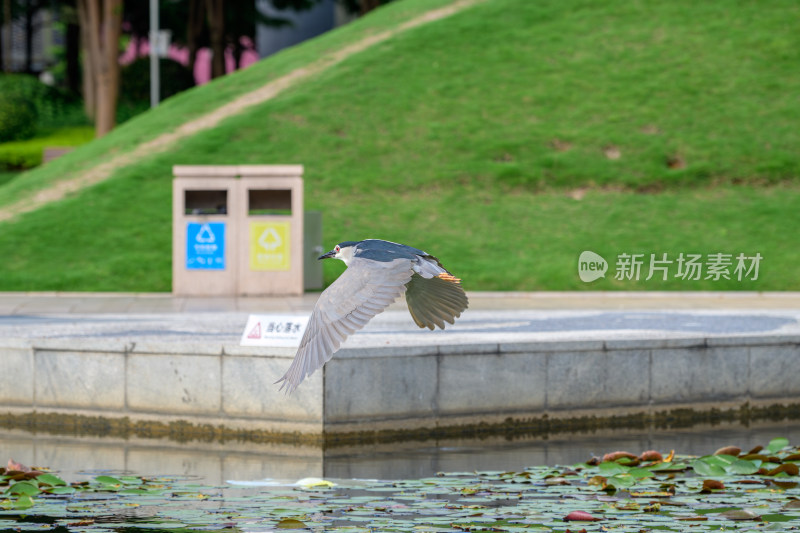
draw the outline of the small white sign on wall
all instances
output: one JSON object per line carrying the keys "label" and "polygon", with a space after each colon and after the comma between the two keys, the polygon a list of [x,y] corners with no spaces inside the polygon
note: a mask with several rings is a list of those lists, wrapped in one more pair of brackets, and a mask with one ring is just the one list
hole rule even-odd
{"label": "small white sign on wall", "polygon": [[310,317],[306,315],[272,315],[250,315],[242,335],[240,345],[245,346],[288,347],[298,347],[306,329]]}

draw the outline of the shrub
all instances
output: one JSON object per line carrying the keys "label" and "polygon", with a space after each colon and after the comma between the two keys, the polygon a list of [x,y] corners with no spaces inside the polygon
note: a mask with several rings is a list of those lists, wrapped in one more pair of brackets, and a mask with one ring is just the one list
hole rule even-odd
{"label": "shrub", "polygon": [[28,169],[41,164],[44,149],[48,147],[68,147],[79,146],[92,140],[94,136],[94,128],[87,126],[75,126],[55,129],[51,131],[40,132],[38,136],[31,139],[8,142],[0,144],[0,171]]}
{"label": "shrub", "polygon": [[36,130],[37,112],[33,104],[28,100],[21,96],[12,94],[5,94],[0,91],[0,142],[27,139],[33,136]]}
{"label": "shrub", "polygon": [[79,105],[76,99],[67,93],[56,88],[46,85],[33,76],[22,74],[1,74],[0,79],[0,94],[19,97],[27,101],[34,106],[39,119],[45,125],[57,124],[64,116],[72,113]]}
{"label": "shrub", "polygon": [[[120,102],[133,106],[149,105],[150,99],[150,61],[148,56],[136,60],[122,69],[121,76],[121,85]],[[160,58],[160,99],[163,100],[178,93],[194,86],[194,78],[192,73],[187,67],[176,61],[166,58]]]}
{"label": "shrub", "polygon": [[[149,57],[143,57],[124,67],[121,73],[121,86],[116,117],[118,125],[135,116],[146,111],[150,108],[150,84]],[[163,57],[160,61],[160,101],[194,86],[194,77],[190,70],[179,62]]]}

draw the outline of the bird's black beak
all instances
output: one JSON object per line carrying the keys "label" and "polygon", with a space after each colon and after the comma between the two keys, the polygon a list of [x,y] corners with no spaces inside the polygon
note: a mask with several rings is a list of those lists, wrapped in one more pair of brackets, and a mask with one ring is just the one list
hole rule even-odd
{"label": "bird's black beak", "polygon": [[318,260],[320,260],[333,257],[336,253],[335,249],[330,251],[318,257]]}

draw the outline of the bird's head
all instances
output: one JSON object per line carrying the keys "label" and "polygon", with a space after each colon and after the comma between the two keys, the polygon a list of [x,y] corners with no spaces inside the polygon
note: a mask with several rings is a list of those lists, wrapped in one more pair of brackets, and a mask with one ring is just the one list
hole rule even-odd
{"label": "bird's head", "polygon": [[336,258],[341,260],[348,264],[352,258],[355,250],[355,245],[359,243],[355,241],[346,241],[338,244],[330,251],[320,256],[318,260],[329,258]]}

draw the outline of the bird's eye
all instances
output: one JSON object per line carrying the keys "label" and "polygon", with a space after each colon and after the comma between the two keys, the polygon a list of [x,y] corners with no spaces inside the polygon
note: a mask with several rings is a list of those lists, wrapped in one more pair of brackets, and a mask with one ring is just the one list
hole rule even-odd
{"label": "bird's eye", "polygon": [[334,250],[338,253],[340,250],[340,246],[338,245],[336,245]]}

